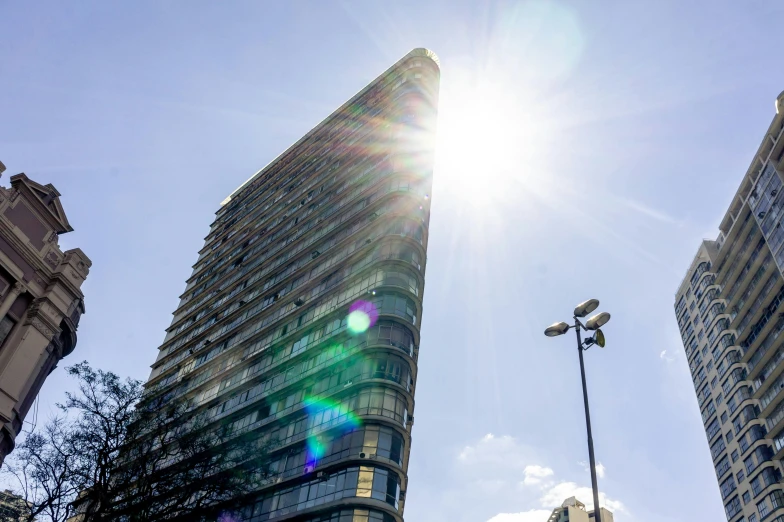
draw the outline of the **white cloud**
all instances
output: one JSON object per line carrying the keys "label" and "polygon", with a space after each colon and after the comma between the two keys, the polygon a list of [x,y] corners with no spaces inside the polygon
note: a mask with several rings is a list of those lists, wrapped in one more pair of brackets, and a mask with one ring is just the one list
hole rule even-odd
{"label": "white cloud", "polygon": [[513,513],[502,513],[495,516],[488,520],[487,522],[545,522],[552,512],[548,510],[533,509],[525,512]]}
{"label": "white cloud", "polygon": [[476,444],[466,446],[458,453],[458,469],[466,484],[470,484],[471,488],[485,496],[492,495],[513,495],[520,482],[524,479],[526,466],[534,457],[534,453],[512,436],[496,436],[490,433],[480,439]]}
{"label": "white cloud", "polygon": [[667,356],[667,350],[663,350],[660,354],[660,359],[664,360],[668,363],[674,362],[675,358],[673,355],[673,357]]}
{"label": "white cloud", "polygon": [[549,477],[554,474],[553,470],[549,468],[537,465],[529,465],[524,468],[524,473],[525,477],[523,481],[525,485],[533,485],[541,483],[543,478]]}
{"label": "white cloud", "polygon": [[[592,491],[590,487],[559,478],[552,468],[536,463],[542,460],[541,454],[510,436],[499,436],[488,433],[474,444],[465,446],[457,455],[457,472],[466,489],[455,494],[465,500],[473,494],[489,502],[493,498],[500,512],[486,522],[545,522],[554,508],[560,506],[565,499],[575,496],[592,509]],[[600,504],[612,511],[626,511],[623,503],[600,493]],[[597,463],[596,469],[598,477],[605,477],[606,469],[601,463]],[[588,470],[587,463],[580,462],[581,466]],[[510,503],[505,500],[511,498],[518,499]]]}
{"label": "white cloud", "polygon": [[[563,500],[573,496],[585,504],[588,510],[593,510],[593,503],[592,488],[585,486],[579,486],[573,482],[562,482],[553,486],[546,490],[540,500],[543,507],[557,507],[562,504]],[[625,507],[622,502],[607,497],[604,493],[599,492],[599,502],[601,506],[613,512],[622,512],[626,511]]]}
{"label": "white cloud", "polygon": [[499,465],[497,469],[523,471],[526,465],[527,450],[514,438],[510,436],[497,436],[489,433],[472,446],[465,446],[457,457],[463,465],[487,467],[493,465]]}
{"label": "white cloud", "polygon": [[[606,469],[602,463],[598,462],[596,465],[596,473],[599,478],[604,478],[605,476]],[[586,472],[590,472],[589,463],[585,461],[581,461],[577,464],[580,464],[584,468]]]}
{"label": "white cloud", "polygon": [[535,457],[535,452],[522,444],[512,436],[496,436],[490,433],[480,439],[476,444],[465,446],[458,455],[458,463],[461,471],[472,477],[472,481],[480,483],[491,482],[499,486],[516,486],[524,476],[526,467]]}
{"label": "white cloud", "polygon": [[[643,215],[660,222],[670,224],[681,226],[683,225],[682,221],[666,213],[648,206],[638,201],[628,198],[618,198],[620,202],[629,208]],[[711,237],[710,235],[702,237]]]}

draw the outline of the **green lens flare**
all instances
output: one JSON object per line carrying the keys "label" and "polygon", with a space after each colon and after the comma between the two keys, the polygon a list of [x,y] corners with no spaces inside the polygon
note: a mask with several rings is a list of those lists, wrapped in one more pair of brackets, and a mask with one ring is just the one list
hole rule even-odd
{"label": "green lens flare", "polygon": [[347,322],[348,329],[353,333],[356,334],[364,332],[370,327],[371,320],[368,314],[360,310],[355,310],[348,315]]}
{"label": "green lens flare", "polygon": [[[331,400],[315,397],[308,397],[305,401],[306,409],[309,417],[320,416],[331,419],[341,418],[340,425],[343,432],[350,432],[361,425],[361,420],[342,404]],[[314,467],[319,459],[324,456],[326,449],[322,436],[318,435],[312,435],[306,440],[307,451],[306,464],[306,468],[310,468]]]}
{"label": "green lens flare", "polygon": [[373,326],[378,318],[378,311],[372,302],[362,300],[358,300],[349,307],[349,313],[347,317],[347,326],[349,331],[354,334],[364,333],[369,327]]}

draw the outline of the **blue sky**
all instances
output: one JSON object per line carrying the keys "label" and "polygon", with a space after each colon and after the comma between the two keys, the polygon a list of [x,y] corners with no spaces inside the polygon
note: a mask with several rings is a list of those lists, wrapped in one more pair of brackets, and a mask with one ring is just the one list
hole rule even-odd
{"label": "blue sky", "polygon": [[[596,296],[614,317],[605,330],[609,346],[585,353],[597,458],[603,466],[599,485],[618,521],[655,522],[725,519],[673,312],[673,295],[703,236],[711,239],[772,117],[775,98],[784,87],[784,75],[777,63],[784,3],[776,1],[492,1],[108,2],[0,2],[0,157],[11,174],[23,171],[36,181],[56,184],[75,232],[61,237],[61,247],[80,246],[93,261],[77,349],[67,362],[83,360],[144,380],[220,200],[410,49],[428,46],[442,62],[440,138],[434,185],[425,306],[406,520],[413,522],[542,522],[552,507],[575,492],[587,502],[589,479],[577,359],[572,338],[545,339],[541,330],[550,323],[568,318],[575,303]],[[47,381],[40,397],[39,424],[70,385],[60,368]]]}

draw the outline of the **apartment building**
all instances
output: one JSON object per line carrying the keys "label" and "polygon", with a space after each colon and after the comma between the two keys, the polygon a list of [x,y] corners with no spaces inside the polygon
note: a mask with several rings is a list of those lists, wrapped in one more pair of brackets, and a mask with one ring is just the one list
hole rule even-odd
{"label": "apartment building", "polygon": [[235,431],[252,431],[273,444],[273,476],[243,512],[242,521],[291,520],[314,522],[402,522],[411,445],[432,181],[435,123],[440,72],[436,56],[426,49],[414,49],[221,202],[146,384],[150,392],[190,398],[216,424],[230,425]]}
{"label": "apartment building", "polygon": [[702,242],[675,296],[675,313],[682,337],[727,519],[731,522],[784,522],[784,497],[781,460],[784,456],[784,350],[784,309],[781,305],[784,300],[784,226],[784,199],[782,187],[784,172],[784,96],[783,92],[776,101],[776,113],[720,225],[717,239]]}

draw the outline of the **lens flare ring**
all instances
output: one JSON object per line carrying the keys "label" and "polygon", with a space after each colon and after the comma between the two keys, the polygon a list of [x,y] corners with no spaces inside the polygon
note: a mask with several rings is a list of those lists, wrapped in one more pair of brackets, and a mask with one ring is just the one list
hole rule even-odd
{"label": "lens flare ring", "polygon": [[378,311],[371,301],[358,300],[351,305],[349,309],[349,313],[347,319],[347,327],[352,334],[359,334],[366,331],[375,324],[378,318]]}

